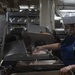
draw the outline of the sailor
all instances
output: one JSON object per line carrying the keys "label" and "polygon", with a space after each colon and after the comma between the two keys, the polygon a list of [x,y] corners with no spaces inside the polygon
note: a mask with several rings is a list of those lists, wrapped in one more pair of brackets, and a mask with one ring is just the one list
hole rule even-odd
{"label": "sailor", "polygon": [[65,65],[66,66],[60,69],[60,73],[61,75],[65,75],[68,71],[75,69],[75,16],[70,16],[72,17],[64,17],[62,18],[64,25],[65,33],[66,31],[67,36],[61,43],[57,43],[46,45],[38,46],[36,47],[34,52],[32,53],[35,53],[41,50],[49,49],[50,51],[50,49],[53,50],[59,50],[60,48],[61,52],[62,60]]}

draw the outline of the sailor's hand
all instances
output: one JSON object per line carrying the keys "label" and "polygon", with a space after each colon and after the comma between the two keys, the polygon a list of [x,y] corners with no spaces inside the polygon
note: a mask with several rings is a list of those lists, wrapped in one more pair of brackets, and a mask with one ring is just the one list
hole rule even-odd
{"label": "sailor's hand", "polygon": [[73,69],[72,68],[71,66],[67,66],[60,69],[60,75],[68,75],[68,72]]}
{"label": "sailor's hand", "polygon": [[43,46],[37,46],[33,52],[33,54],[35,54],[43,49]]}

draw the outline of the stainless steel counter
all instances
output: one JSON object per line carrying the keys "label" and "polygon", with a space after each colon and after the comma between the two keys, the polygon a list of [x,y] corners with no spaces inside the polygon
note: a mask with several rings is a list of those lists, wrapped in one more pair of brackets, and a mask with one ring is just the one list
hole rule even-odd
{"label": "stainless steel counter", "polygon": [[[14,73],[10,75],[60,75],[60,74],[59,70],[55,70],[53,71],[44,71],[38,72],[34,72],[22,73]],[[71,72],[69,72],[65,75],[73,75],[73,73]]]}

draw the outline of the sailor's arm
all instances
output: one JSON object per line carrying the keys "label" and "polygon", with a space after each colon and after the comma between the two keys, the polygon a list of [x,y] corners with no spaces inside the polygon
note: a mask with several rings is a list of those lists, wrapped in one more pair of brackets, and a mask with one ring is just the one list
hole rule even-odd
{"label": "sailor's arm", "polygon": [[35,53],[42,50],[49,49],[55,50],[60,49],[61,45],[61,43],[55,43],[53,44],[45,45],[41,46],[37,46],[35,49],[34,53]]}

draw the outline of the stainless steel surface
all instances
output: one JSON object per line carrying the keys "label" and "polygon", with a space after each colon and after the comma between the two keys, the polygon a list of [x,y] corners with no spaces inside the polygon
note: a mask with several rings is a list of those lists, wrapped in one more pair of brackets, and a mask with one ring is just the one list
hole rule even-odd
{"label": "stainless steel surface", "polygon": [[5,50],[7,51],[6,55],[5,55],[3,60],[6,61],[18,61],[23,60],[21,61],[26,60],[30,60],[43,59],[54,59],[54,57],[49,55],[49,54],[35,55],[28,55],[26,47],[23,41],[15,41],[17,42],[9,43],[9,44],[7,48]]}
{"label": "stainless steel surface", "polygon": [[[14,73],[10,75],[60,75],[59,72],[59,70],[55,70],[53,71],[46,71],[38,72],[34,72],[22,73]],[[71,72],[69,72],[65,75],[73,75],[73,73]]]}
{"label": "stainless steel surface", "polygon": [[[7,48],[4,49],[9,52],[4,56],[4,59],[5,61],[20,61],[20,60],[30,60],[31,59],[31,60],[35,60],[35,59],[49,59],[49,58],[52,59],[52,58],[55,58],[53,56],[50,56],[49,54],[42,54],[42,55],[30,55],[28,54],[27,49],[23,40],[17,41],[8,44],[9,44]],[[29,33],[29,32],[24,33],[24,38],[26,37],[30,37],[31,41],[35,42],[35,41],[45,41],[47,45],[48,43],[53,43],[54,42],[54,37],[51,34],[38,34],[38,33]],[[27,40],[27,39],[24,39],[24,40]],[[34,45],[35,45],[35,44]],[[29,55],[29,56],[28,55]]]}
{"label": "stainless steel surface", "polygon": [[23,41],[21,40],[22,41],[17,41],[12,43],[12,45],[10,42],[8,49],[7,47],[8,53],[4,56],[4,60],[11,61],[16,60],[14,61],[19,61],[16,59],[20,59],[19,60],[23,57],[23,54],[25,58],[27,55],[27,51]]}
{"label": "stainless steel surface", "polygon": [[59,64],[63,64],[62,61],[58,60],[37,60],[37,59],[34,61],[19,61],[17,64],[20,66],[24,66],[37,65],[50,65],[57,64],[55,65]]}
{"label": "stainless steel surface", "polygon": [[24,33],[24,37],[30,37],[32,41],[41,41],[41,40],[46,42],[46,44],[49,44],[54,43],[54,39],[53,35],[49,34],[37,33],[33,32],[35,33],[28,32],[30,33],[26,32]]}
{"label": "stainless steel surface", "polygon": [[39,70],[50,70],[55,69],[53,70],[58,70],[64,66],[64,65],[61,61],[55,60],[37,60],[35,61],[19,61],[16,66],[16,70],[21,71],[30,71],[34,70],[32,71]]}

